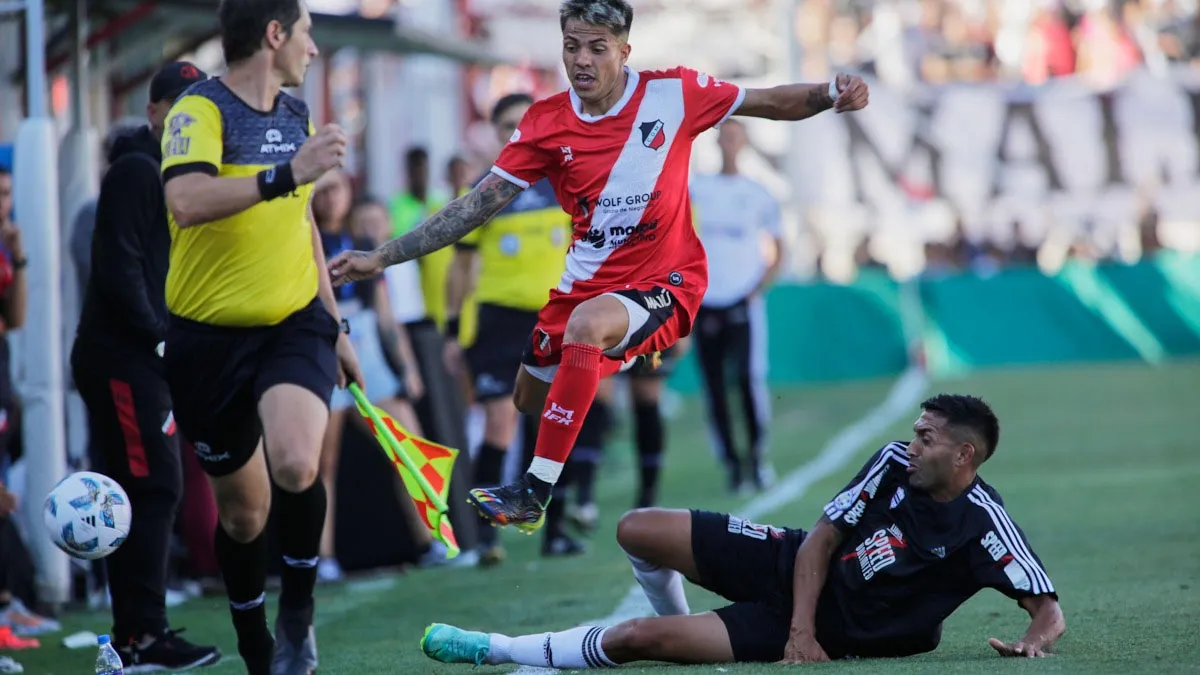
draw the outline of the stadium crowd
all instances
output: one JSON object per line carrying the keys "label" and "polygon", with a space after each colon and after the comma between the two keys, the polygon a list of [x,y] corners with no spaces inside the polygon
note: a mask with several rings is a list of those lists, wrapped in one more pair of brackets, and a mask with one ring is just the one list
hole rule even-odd
{"label": "stadium crowd", "polygon": [[1200,16],[1193,0],[1031,0],[1023,2],[1000,0],[897,0],[890,2],[866,2],[851,0],[808,0],[801,4],[798,24],[805,56],[804,71],[852,68],[875,73],[890,86],[1015,80],[1037,85],[1055,77],[1077,75],[1091,83],[1109,87],[1143,63],[1160,73],[1170,64],[1196,65],[1200,58]]}

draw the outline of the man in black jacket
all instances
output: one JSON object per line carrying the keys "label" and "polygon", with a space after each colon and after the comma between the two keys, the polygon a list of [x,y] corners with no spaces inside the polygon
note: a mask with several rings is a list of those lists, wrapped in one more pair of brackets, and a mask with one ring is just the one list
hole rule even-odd
{"label": "man in black jacket", "polygon": [[118,481],[130,496],[133,518],[129,538],[106,559],[114,622],[112,633],[127,672],[183,669],[216,663],[221,653],[214,647],[192,645],[168,627],[165,602],[170,537],[182,491],[182,471],[159,347],[165,338],[168,316],[164,295],[170,245],[166,205],[160,175],[162,127],[172,104],[190,85],[208,77],[189,62],[168,63],[150,82],[149,125],[115,140],[109,153],[110,166],[100,187],[91,252],[91,270],[71,359],[74,379],[88,410],[90,439],[97,468]]}

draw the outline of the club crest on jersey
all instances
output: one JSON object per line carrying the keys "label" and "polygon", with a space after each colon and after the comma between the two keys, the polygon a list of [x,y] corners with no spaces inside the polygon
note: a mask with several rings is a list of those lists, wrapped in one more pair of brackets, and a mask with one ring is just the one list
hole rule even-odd
{"label": "club crest on jersey", "polygon": [[639,127],[642,137],[642,142],[645,147],[655,150],[660,149],[665,143],[666,137],[662,120],[654,120],[656,121],[642,123]]}

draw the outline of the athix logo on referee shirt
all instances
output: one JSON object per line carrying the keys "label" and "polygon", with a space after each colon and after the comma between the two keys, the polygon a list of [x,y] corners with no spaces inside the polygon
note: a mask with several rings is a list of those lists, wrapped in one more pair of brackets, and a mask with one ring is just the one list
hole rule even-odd
{"label": "athix logo on referee shirt", "polygon": [[272,154],[279,153],[296,152],[298,146],[293,142],[283,142],[283,134],[278,130],[273,128],[266,131],[265,138],[266,142],[260,146],[260,152],[263,154]]}

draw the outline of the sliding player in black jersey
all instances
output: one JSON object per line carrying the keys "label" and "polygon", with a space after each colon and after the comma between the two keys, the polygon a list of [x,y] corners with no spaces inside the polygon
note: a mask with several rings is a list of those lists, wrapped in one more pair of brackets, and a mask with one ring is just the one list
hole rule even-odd
{"label": "sliding player in black jersey", "polygon": [[[563,668],[608,667],[636,661],[687,663],[776,662],[799,663],[851,657],[899,657],[932,651],[939,645],[944,620],[982,588],[993,588],[1015,600],[1032,618],[1027,632],[1015,643],[991,639],[990,646],[1003,656],[1043,656],[1066,629],[1052,582],[1022,531],[1010,518],[997,492],[977,475],[978,467],[995,453],[1000,425],[989,407],[977,397],[942,394],[924,402],[911,442],[892,442],[876,452],[841,493],[825,506],[821,519],[811,531],[761,526],[734,516],[698,511],[651,509],[628,512],[618,527],[617,539],[633,563],[634,573],[659,617],[630,620],[611,627],[585,626],[561,632],[511,637],[434,624],[428,628],[421,646],[428,657],[445,662],[488,664],[510,663]],[[683,577],[733,602],[713,612],[690,615],[683,589]]]}

